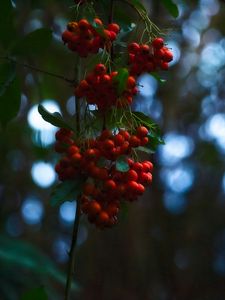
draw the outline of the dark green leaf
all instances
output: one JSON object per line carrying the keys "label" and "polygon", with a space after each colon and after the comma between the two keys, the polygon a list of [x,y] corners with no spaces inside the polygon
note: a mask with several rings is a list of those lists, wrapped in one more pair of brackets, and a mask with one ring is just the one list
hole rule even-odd
{"label": "dark green leaf", "polygon": [[82,187],[82,181],[78,180],[69,180],[71,181],[66,181],[57,185],[55,189],[53,191],[50,198],[50,204],[53,206],[59,205],[64,202],[67,201],[71,201],[76,200],[77,196],[81,193]]}
{"label": "dark green leaf", "polygon": [[0,66],[0,122],[3,126],[7,125],[8,122],[17,116],[20,107],[21,97],[21,90],[20,86],[19,79],[16,75],[14,67],[10,64],[5,64]]}
{"label": "dark green leaf", "polygon": [[22,295],[21,300],[48,300],[48,296],[44,288],[42,287],[38,287],[40,288],[34,288],[26,292]]}
{"label": "dark green leaf", "polygon": [[70,125],[66,123],[60,114],[61,113],[56,112],[52,113],[48,112],[41,104],[38,106],[38,110],[44,120],[49,123],[53,125],[54,126],[62,128],[66,128],[72,130],[74,129],[70,126]]}
{"label": "dark green leaf", "polygon": [[14,46],[13,45],[12,53],[15,54],[28,55],[32,55],[39,54],[45,51],[46,51],[52,40],[52,32],[50,29],[42,28],[34,31],[28,34],[22,39],[18,40]]}
{"label": "dark green leaf", "polygon": [[141,2],[140,0],[130,0],[130,2],[137,10],[141,10],[145,12],[146,12],[146,8],[144,6]]}
{"label": "dark green leaf", "polygon": [[177,18],[179,16],[179,12],[178,7],[172,0],[161,0],[163,4],[170,14],[175,18]]}
{"label": "dark green leaf", "polygon": [[120,171],[121,172],[125,172],[129,171],[130,167],[129,169],[129,163],[128,165],[127,159],[125,155],[122,155],[118,157],[116,161],[116,170]]}
{"label": "dark green leaf", "polygon": [[13,39],[14,41],[15,34],[13,26],[13,9],[11,0],[1,0],[0,3],[0,44],[4,45],[3,46],[3,47],[7,47],[10,43]]}
{"label": "dark green leaf", "polygon": [[147,145],[144,147],[149,149],[150,153],[154,153],[156,150],[158,146],[158,145],[163,144],[165,144],[163,139],[162,139],[159,127],[155,127],[157,128],[154,128],[154,130],[150,130],[148,135],[149,141]]}
{"label": "dark green leaf", "polygon": [[119,95],[121,95],[125,89],[127,84],[127,80],[129,76],[129,73],[127,69],[126,68],[122,68],[118,70],[118,74],[113,78],[113,80],[116,85],[117,91]]}

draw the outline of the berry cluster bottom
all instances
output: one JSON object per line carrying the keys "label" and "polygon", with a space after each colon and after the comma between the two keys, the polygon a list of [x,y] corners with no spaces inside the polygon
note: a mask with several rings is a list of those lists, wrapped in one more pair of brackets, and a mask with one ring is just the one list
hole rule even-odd
{"label": "berry cluster bottom", "polygon": [[72,180],[83,178],[84,182],[80,197],[82,212],[87,215],[89,221],[100,228],[110,227],[116,224],[118,220],[118,215],[123,201],[132,202],[137,200],[145,191],[146,187],[150,185],[152,181],[152,174],[153,166],[151,162],[146,160],[141,162],[133,159],[135,152],[135,148],[148,144],[148,129],[143,126],[136,128],[136,133],[130,134],[128,131],[120,129],[117,134],[109,130],[102,131],[101,135],[93,139],[89,139],[82,143],[73,138],[73,132],[66,129],[60,129],[56,134],[56,140],[55,148],[56,152],[64,154],[56,166],[55,169],[61,181]]}

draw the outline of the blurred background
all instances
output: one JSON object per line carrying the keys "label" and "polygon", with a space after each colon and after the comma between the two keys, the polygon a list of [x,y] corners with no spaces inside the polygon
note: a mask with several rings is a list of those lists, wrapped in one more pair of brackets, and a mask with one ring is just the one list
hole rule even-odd
{"label": "blurred background", "polygon": [[[90,300],[144,299],[149,300],[225,300],[225,170],[224,166],[225,148],[225,3],[218,0],[176,1],[181,15],[175,21],[159,2],[147,0],[145,4],[149,10],[151,19],[161,28],[170,28],[166,41],[174,53],[174,60],[168,73],[162,73],[161,77],[167,80],[165,84],[161,84],[148,74],[138,78],[142,88],[133,106],[135,110],[143,111],[160,124],[165,142],[151,158],[154,163],[153,184],[143,198],[129,206],[127,212],[121,216],[119,224],[114,228],[102,231],[97,229],[82,218],[79,230],[73,299]],[[58,207],[50,207],[49,198],[52,188],[57,182],[54,165],[58,158],[53,149],[55,128],[42,120],[37,111],[37,106],[40,102],[51,112],[57,111],[73,122],[75,110],[73,88],[63,81],[18,66],[18,70],[22,83],[21,107],[18,116],[0,134],[0,273],[0,300],[17,300],[27,288],[45,285],[51,300],[63,299],[64,282],[76,205],[72,198]],[[74,57],[61,42],[60,35],[67,23],[74,16],[73,1],[14,0],[13,4],[16,10],[16,26],[20,36],[39,28],[45,27],[53,29],[53,43],[42,54],[19,59],[39,67],[72,78]]]}

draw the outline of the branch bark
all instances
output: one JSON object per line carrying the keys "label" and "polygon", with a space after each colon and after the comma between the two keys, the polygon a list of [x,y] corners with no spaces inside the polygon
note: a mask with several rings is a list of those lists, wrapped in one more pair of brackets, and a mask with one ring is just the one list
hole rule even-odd
{"label": "branch bark", "polygon": [[2,56],[4,57],[0,57],[0,59],[8,60],[9,61],[19,66],[21,66],[28,69],[48,75],[62,80],[68,83],[73,84],[74,84],[75,81],[71,79],[69,79],[61,75],[41,69],[35,66],[25,63],[19,62],[13,58],[12,58],[8,56]]}

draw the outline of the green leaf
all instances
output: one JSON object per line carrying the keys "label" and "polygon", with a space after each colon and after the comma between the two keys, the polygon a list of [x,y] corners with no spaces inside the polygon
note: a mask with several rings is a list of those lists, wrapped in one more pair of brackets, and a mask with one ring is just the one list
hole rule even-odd
{"label": "green leaf", "polygon": [[93,71],[94,67],[98,64],[101,63],[106,64],[106,63],[109,59],[109,53],[105,51],[101,52],[95,55],[88,56],[85,60],[85,69],[88,71],[86,72]]}
{"label": "green leaf", "polygon": [[53,191],[50,197],[50,204],[53,206],[59,205],[64,202],[67,201],[69,201],[76,200],[76,199],[81,192],[82,188],[82,183],[84,183],[80,180],[74,181],[76,180],[67,180],[69,181],[65,181],[57,185]]}
{"label": "green leaf", "polygon": [[22,295],[21,300],[48,300],[48,296],[44,288],[42,287],[38,287],[40,288],[34,288],[26,292]]}
{"label": "green leaf", "polygon": [[17,116],[20,107],[21,97],[21,89],[19,79],[17,75],[16,77],[15,68],[10,64],[5,64],[0,66],[0,124],[2,124],[2,126],[6,126],[8,122]]}
{"label": "green leaf", "polygon": [[118,70],[118,74],[113,78],[113,80],[116,85],[117,91],[119,96],[120,95],[121,95],[125,89],[127,84],[127,80],[129,76],[129,73],[127,69],[126,68],[122,68]]}
{"label": "green leaf", "polygon": [[125,172],[129,171],[130,168],[125,155],[122,155],[118,157],[116,161],[116,170],[121,172]]}
{"label": "green leaf", "polygon": [[143,113],[141,112],[133,112],[132,114],[134,118],[135,118],[139,125],[144,125],[149,128],[155,128],[157,126],[152,120],[152,119]]}
{"label": "green leaf", "polygon": [[104,28],[104,26],[96,23],[92,20],[93,21],[90,21],[91,24],[95,30],[100,36],[105,37]]}
{"label": "green leaf", "polygon": [[156,72],[151,72],[150,75],[155,78],[158,82],[162,84],[166,82],[166,80],[161,78]]}
{"label": "green leaf", "polygon": [[176,18],[179,16],[179,12],[178,7],[172,0],[161,0],[161,1],[164,6],[173,17]]}
{"label": "green leaf", "polygon": [[13,47],[12,49],[12,53],[14,54],[29,55],[33,55],[37,54],[39,55],[47,50],[52,40],[52,30],[46,28],[42,28],[34,31],[28,34],[23,38],[17,41]]}
{"label": "green leaf", "polygon": [[144,6],[141,2],[140,0],[131,0],[129,1],[137,10],[141,10],[145,12],[146,12],[146,8]]}
{"label": "green leaf", "polygon": [[41,115],[44,120],[49,123],[53,125],[54,126],[62,128],[66,128],[72,130],[74,130],[70,125],[65,122],[60,113],[57,112],[51,113],[44,108],[43,105],[39,104],[38,109],[38,111]]}
{"label": "green leaf", "polygon": [[149,147],[150,148],[146,147],[140,146],[138,147],[134,150],[140,151],[145,153],[150,154],[154,153],[156,151],[154,151]]}
{"label": "green leaf", "polygon": [[15,37],[15,33],[13,25],[13,19],[14,21],[13,14],[14,13],[11,0],[3,0],[1,1],[0,2],[0,44],[4,45],[2,46],[4,47],[8,47],[12,40],[13,41]]}
{"label": "green leaf", "polygon": [[[33,245],[21,240],[9,238],[3,235],[0,235],[0,260],[1,270],[4,266],[10,269],[15,271],[15,277],[17,273],[16,270],[26,271],[34,275],[39,275],[46,283],[50,279],[54,279],[60,284],[64,285],[66,281],[66,274],[62,273],[59,269],[49,257],[44,254],[41,250]],[[78,290],[78,285],[74,282],[73,288]]]}
{"label": "green leaf", "polygon": [[[154,153],[155,152],[158,145],[160,144],[164,144],[164,142],[161,136],[161,132],[159,126],[152,121],[151,118],[150,118],[143,113],[141,112],[133,112],[132,114],[136,119],[139,125],[143,125],[147,127],[149,130],[148,136],[149,140],[148,144],[143,147],[139,148],[140,152],[141,150],[147,153]],[[149,149],[149,152],[148,151],[147,149]]]}

